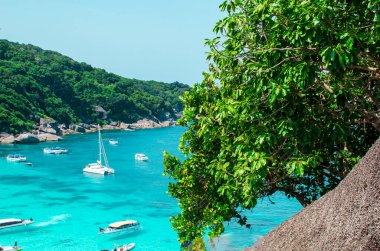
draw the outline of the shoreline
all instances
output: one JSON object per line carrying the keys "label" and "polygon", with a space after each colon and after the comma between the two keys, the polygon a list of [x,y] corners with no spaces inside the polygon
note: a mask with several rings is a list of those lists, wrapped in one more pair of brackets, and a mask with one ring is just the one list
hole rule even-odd
{"label": "shoreline", "polygon": [[[95,132],[97,131],[98,125],[96,124],[87,124],[83,123],[70,125],[67,127],[64,125],[59,125],[51,123],[40,123],[37,130],[33,130],[32,132],[26,132],[18,134],[12,134],[4,132],[0,132],[0,144],[34,144],[49,141],[61,141],[65,135],[79,134]],[[144,129],[150,129],[168,127],[176,125],[176,121],[172,120],[162,121],[156,122],[152,120],[147,119],[143,119],[133,123],[129,124],[121,122],[117,123],[111,122],[113,123],[101,126],[101,130],[115,130],[128,131]]]}

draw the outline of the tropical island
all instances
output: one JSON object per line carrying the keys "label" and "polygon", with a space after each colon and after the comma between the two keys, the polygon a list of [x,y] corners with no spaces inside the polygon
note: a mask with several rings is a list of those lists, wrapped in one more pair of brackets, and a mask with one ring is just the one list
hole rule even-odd
{"label": "tropical island", "polygon": [[[85,63],[79,63],[70,58],[56,52],[44,50],[35,46],[16,43],[5,40],[0,40],[0,76],[1,80],[0,97],[0,132],[4,132],[0,138],[7,139],[2,143],[13,143],[13,139],[8,136],[24,132],[47,133],[60,135],[70,133],[92,131],[93,125],[99,123],[109,129],[125,129],[146,128],[173,125],[180,115],[183,109],[183,105],[179,98],[184,92],[190,90],[189,86],[176,82],[170,84],[153,81],[144,81],[122,77],[91,66]],[[37,140],[28,138],[27,142],[35,142]],[[48,137],[53,140],[60,139],[56,137]]]}

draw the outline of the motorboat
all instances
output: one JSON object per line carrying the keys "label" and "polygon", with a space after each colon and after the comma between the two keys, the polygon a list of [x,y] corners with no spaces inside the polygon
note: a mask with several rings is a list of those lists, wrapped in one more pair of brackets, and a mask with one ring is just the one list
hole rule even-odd
{"label": "motorboat", "polygon": [[8,161],[17,162],[26,161],[26,156],[21,154],[10,154],[6,156],[6,160]]}
{"label": "motorboat", "polygon": [[0,251],[22,251],[22,247],[20,247],[17,245],[17,241],[16,240],[14,246],[1,246],[0,244]]}
{"label": "motorboat", "polygon": [[119,251],[127,251],[131,250],[135,247],[135,243],[131,243],[129,244],[125,244],[121,246],[117,246],[112,250],[116,251],[114,250]]}
{"label": "motorboat", "polygon": [[118,140],[112,139],[110,139],[109,142],[109,144],[113,145],[117,145],[119,143]]}
{"label": "motorboat", "polygon": [[45,154],[64,154],[69,152],[69,150],[65,148],[59,147],[53,147],[51,148],[44,148],[43,151]]}
{"label": "motorboat", "polygon": [[[87,164],[83,170],[83,172],[91,173],[96,174],[103,175],[114,174],[114,169],[109,167],[109,165],[102,138],[100,130],[100,126],[98,124],[98,134],[99,154],[99,161],[98,159],[96,163],[93,163]],[[103,162],[104,160],[104,164],[103,166]]]}
{"label": "motorboat", "polygon": [[7,219],[0,219],[0,229],[11,228],[11,227],[24,226],[34,223],[32,219],[28,220],[19,219],[15,218],[9,218]]}
{"label": "motorboat", "polygon": [[114,248],[111,250],[105,249],[107,250],[101,250],[104,251],[127,251],[131,250],[135,247],[135,243],[131,243],[129,244],[125,244],[121,246],[120,246],[117,244],[115,244],[115,248]]}
{"label": "motorboat", "polygon": [[138,221],[134,220],[124,220],[126,221],[121,221],[112,223],[106,228],[99,228],[99,234],[107,234],[124,232],[129,231],[138,230],[140,229],[140,225]]}
{"label": "motorboat", "polygon": [[148,159],[148,158],[145,154],[141,153],[137,153],[136,155],[135,153],[135,160],[143,161],[147,161]]}

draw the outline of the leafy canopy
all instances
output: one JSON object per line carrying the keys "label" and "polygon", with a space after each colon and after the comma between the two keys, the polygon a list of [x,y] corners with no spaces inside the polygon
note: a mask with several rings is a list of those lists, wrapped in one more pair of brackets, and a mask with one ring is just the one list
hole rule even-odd
{"label": "leafy canopy", "polygon": [[219,6],[228,15],[217,23],[214,30],[219,36],[206,42],[209,47],[209,72],[204,73],[204,80],[183,96],[185,108],[180,124],[189,127],[180,140],[180,149],[188,157],[183,161],[165,152],[164,156],[165,174],[172,177],[175,181],[169,183],[169,193],[178,200],[182,212],[171,218],[172,224],[177,231],[181,242],[187,242],[203,236],[207,229],[211,236],[219,235],[224,231],[223,222],[236,218],[243,226],[247,222],[241,210],[254,208],[258,199],[280,191],[289,197],[294,197],[303,205],[307,205],[338,185],[358,160],[378,137],[380,129],[379,108],[380,93],[379,89],[380,35],[380,9],[378,0],[349,1],[315,0],[228,0]]}

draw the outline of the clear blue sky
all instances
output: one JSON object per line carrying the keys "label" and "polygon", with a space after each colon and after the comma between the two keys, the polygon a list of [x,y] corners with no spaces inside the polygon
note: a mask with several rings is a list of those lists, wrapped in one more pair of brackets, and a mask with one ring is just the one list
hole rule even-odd
{"label": "clear blue sky", "polygon": [[68,56],[78,61],[87,63],[125,77],[146,80],[154,80],[168,82],[177,81],[191,85],[202,80],[202,72],[207,70],[206,53],[209,49],[204,46],[204,39],[214,37],[212,30],[217,20],[223,17],[218,7],[222,0],[0,0],[0,38],[16,42],[36,45],[44,49],[53,50]]}

